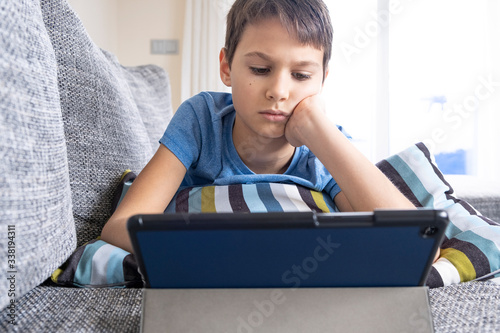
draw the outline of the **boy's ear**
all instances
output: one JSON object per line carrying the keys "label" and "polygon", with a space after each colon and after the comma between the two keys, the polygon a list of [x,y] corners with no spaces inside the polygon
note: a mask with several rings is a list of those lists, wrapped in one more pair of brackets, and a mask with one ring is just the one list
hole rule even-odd
{"label": "boy's ear", "polygon": [[327,67],[325,72],[322,84],[323,87],[326,79],[327,79],[329,72],[329,67]]}
{"label": "boy's ear", "polygon": [[231,72],[229,63],[228,62],[226,56],[226,52],[225,48],[222,48],[220,52],[219,58],[220,64],[220,76],[222,81],[226,86],[231,87],[231,79],[230,72]]}

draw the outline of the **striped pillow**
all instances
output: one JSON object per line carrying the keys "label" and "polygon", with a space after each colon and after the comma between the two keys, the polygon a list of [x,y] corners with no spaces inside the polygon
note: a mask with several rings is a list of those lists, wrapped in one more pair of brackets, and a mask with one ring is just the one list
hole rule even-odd
{"label": "striped pillow", "polygon": [[51,276],[51,280],[55,283],[62,286],[91,287],[141,287],[143,284],[141,276],[138,271],[137,264],[133,255],[124,250],[101,240],[95,239],[79,247],[71,256],[62,267],[56,270]]}
{"label": "striped pillow", "polygon": [[[226,186],[212,186],[188,188],[179,191],[165,212],[233,212],[303,211],[332,212],[336,209],[332,200],[327,194],[308,189],[299,185],[272,183],[261,183],[257,184],[238,184]],[[64,265],[52,274],[51,279],[54,283],[64,286],[87,287],[142,287],[142,279],[133,255],[115,246],[100,240],[96,239],[81,246],[74,252]],[[122,176],[113,205],[114,209],[118,205],[135,178],[135,174],[127,170]]]}
{"label": "striped pillow", "polygon": [[[466,281],[488,279],[500,276],[500,224],[483,216],[467,203],[453,196],[453,189],[433,162],[432,157],[425,145],[420,143],[377,163],[378,167],[415,206],[446,210],[450,218],[450,223],[442,246],[441,257],[433,266],[427,281],[428,287],[438,287]],[[336,211],[336,207],[327,195],[297,185],[260,183],[223,186],[212,186],[188,188],[181,190],[164,212],[257,212],[280,211],[304,211],[329,212]],[[125,287],[142,285],[142,281],[133,255],[100,240],[95,240],[77,249],[65,265],[53,273],[52,280],[60,285],[72,285],[82,287]],[[127,190],[129,186],[123,186],[123,192]],[[123,197],[123,193],[117,193],[118,197]]]}
{"label": "striped pillow", "polygon": [[386,175],[415,206],[446,210],[449,216],[450,223],[446,231],[446,235],[441,247],[441,258],[434,264],[427,281],[427,286],[436,287],[473,280],[482,280],[500,276],[500,224],[495,222],[488,218],[483,216],[468,203],[453,196],[454,191],[435,164],[432,156],[424,144],[419,143],[376,164]]}
{"label": "striped pillow", "polygon": [[247,212],[251,213],[262,212],[297,212],[301,211],[332,212],[337,209],[330,197],[325,193],[315,191],[299,185],[276,183],[258,183],[256,184],[238,184],[223,186],[189,187],[180,191],[175,197],[165,211],[167,213],[190,212],[188,213],[211,212]]}

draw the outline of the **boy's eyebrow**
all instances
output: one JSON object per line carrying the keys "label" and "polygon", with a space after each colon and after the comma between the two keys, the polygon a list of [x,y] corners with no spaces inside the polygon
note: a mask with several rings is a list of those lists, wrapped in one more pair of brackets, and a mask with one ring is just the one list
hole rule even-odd
{"label": "boy's eyebrow", "polygon": [[[247,58],[258,57],[266,61],[272,62],[273,58],[266,54],[261,52],[255,51],[253,52],[249,52],[243,56]],[[293,64],[296,66],[307,66],[320,67],[322,66],[318,63],[314,61],[310,61],[304,60],[306,61],[299,61]]]}
{"label": "boy's eyebrow", "polygon": [[272,58],[264,53],[256,51],[254,52],[250,52],[246,54],[245,53],[245,57],[251,58],[252,57],[258,57],[263,59],[264,60],[268,61],[272,61]]}

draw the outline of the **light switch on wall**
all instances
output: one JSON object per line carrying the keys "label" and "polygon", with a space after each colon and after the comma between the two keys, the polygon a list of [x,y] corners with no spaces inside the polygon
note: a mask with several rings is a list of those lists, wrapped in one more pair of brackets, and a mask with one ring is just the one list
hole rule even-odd
{"label": "light switch on wall", "polygon": [[151,40],[151,54],[178,54],[179,50],[179,41],[177,40]]}

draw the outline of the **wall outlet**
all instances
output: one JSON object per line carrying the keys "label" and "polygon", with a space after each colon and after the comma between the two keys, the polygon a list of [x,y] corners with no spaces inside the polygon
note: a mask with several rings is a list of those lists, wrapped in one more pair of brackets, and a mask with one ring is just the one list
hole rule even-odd
{"label": "wall outlet", "polygon": [[151,40],[151,54],[178,54],[179,52],[179,41],[177,40]]}

